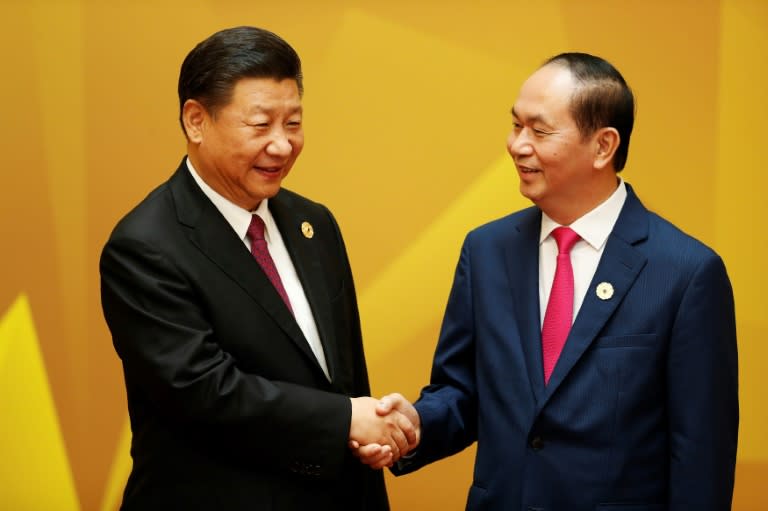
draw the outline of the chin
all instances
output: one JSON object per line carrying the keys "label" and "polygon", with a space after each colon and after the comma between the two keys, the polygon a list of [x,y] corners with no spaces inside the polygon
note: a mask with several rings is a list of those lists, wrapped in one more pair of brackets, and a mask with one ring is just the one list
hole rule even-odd
{"label": "chin", "polygon": [[275,196],[280,190],[280,186],[275,186],[277,187],[271,187],[268,189],[260,190],[259,193],[254,195],[260,197],[260,201],[262,199],[269,199]]}
{"label": "chin", "polygon": [[526,186],[521,183],[520,189],[519,190],[521,195],[535,203],[536,203],[540,196],[537,192],[530,187]]}

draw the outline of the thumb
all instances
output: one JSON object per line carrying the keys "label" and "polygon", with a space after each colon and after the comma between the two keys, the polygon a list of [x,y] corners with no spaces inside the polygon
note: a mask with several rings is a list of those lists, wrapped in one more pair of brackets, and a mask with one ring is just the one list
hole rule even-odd
{"label": "thumb", "polygon": [[377,415],[382,416],[389,414],[392,410],[395,404],[393,400],[392,400],[390,396],[385,396],[379,400],[377,404],[376,409]]}

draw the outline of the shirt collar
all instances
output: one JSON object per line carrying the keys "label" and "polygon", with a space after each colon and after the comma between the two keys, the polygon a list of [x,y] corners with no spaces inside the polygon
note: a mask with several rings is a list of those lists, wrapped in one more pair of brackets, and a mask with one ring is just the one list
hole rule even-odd
{"label": "shirt collar", "polygon": [[242,241],[246,238],[247,231],[254,213],[258,214],[265,221],[265,238],[269,243],[270,232],[277,228],[268,208],[268,199],[263,199],[257,208],[254,212],[249,211],[235,204],[220,194],[206,183],[200,176],[194,167],[189,158],[186,159],[187,168],[197,184],[231,226]]}
{"label": "shirt collar", "polygon": [[[600,250],[604,245],[618,218],[627,196],[626,186],[623,179],[619,178],[619,185],[610,197],[598,206],[575,221],[570,226],[582,239],[596,250]],[[541,244],[551,233],[556,228],[561,226],[542,212],[541,230],[539,243]]]}

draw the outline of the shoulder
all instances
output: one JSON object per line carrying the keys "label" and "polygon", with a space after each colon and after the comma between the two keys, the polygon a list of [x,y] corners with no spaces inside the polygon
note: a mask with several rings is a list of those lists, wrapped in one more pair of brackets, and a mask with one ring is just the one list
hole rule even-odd
{"label": "shoulder", "polygon": [[642,203],[631,187],[627,185],[628,195],[620,216],[611,235],[617,237],[634,246],[643,253],[649,260],[678,267],[683,266],[695,266],[703,260],[720,259],[714,250],[667,219],[656,213],[647,209]]}
{"label": "shoulder", "polygon": [[269,208],[279,225],[292,225],[297,222],[299,226],[307,222],[315,228],[329,229],[334,232],[336,236],[340,238],[340,230],[333,214],[326,205],[308,198],[289,189],[281,188],[277,195],[270,199]]}
{"label": "shoulder", "polygon": [[648,270],[653,274],[661,276],[671,281],[688,282],[700,274],[707,274],[713,271],[725,276],[725,266],[719,255],[709,246],[658,214],[636,205],[630,215],[620,217],[612,235],[628,243],[646,259]]}
{"label": "shoulder", "polygon": [[290,209],[295,211],[318,215],[326,215],[330,214],[330,210],[323,204],[291,190],[285,188],[281,188],[277,195],[270,199],[270,205],[278,208],[282,207]]}
{"label": "shoulder", "polygon": [[656,213],[648,211],[649,235],[648,244],[652,254],[663,255],[671,259],[680,261],[719,258],[718,254],[708,245],[683,230],[668,220]]}
{"label": "shoulder", "polygon": [[495,240],[506,237],[513,233],[534,229],[538,232],[540,230],[541,212],[536,206],[517,211],[503,217],[488,222],[472,229],[467,236],[468,239],[484,240]]}
{"label": "shoulder", "polygon": [[150,238],[157,233],[161,233],[166,230],[166,226],[176,223],[175,219],[172,194],[170,192],[168,182],[160,185],[153,190],[118,221],[111,234],[110,239],[121,238],[133,238],[137,239]]}

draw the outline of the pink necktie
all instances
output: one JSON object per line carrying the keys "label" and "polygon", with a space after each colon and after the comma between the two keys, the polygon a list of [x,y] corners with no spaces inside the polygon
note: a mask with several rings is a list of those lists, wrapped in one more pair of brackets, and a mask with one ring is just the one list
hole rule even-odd
{"label": "pink necktie", "polygon": [[251,240],[251,252],[254,257],[289,309],[293,312],[288,296],[283,285],[276,267],[268,249],[264,234],[265,225],[263,220],[258,215],[253,214],[247,233]]}
{"label": "pink necktie", "polygon": [[570,257],[570,252],[576,241],[580,239],[579,235],[567,227],[558,227],[551,233],[558,245],[558,252],[556,269],[542,328],[542,342],[544,377],[545,384],[547,383],[559,357],[572,325],[573,313],[574,286],[573,273]]}

